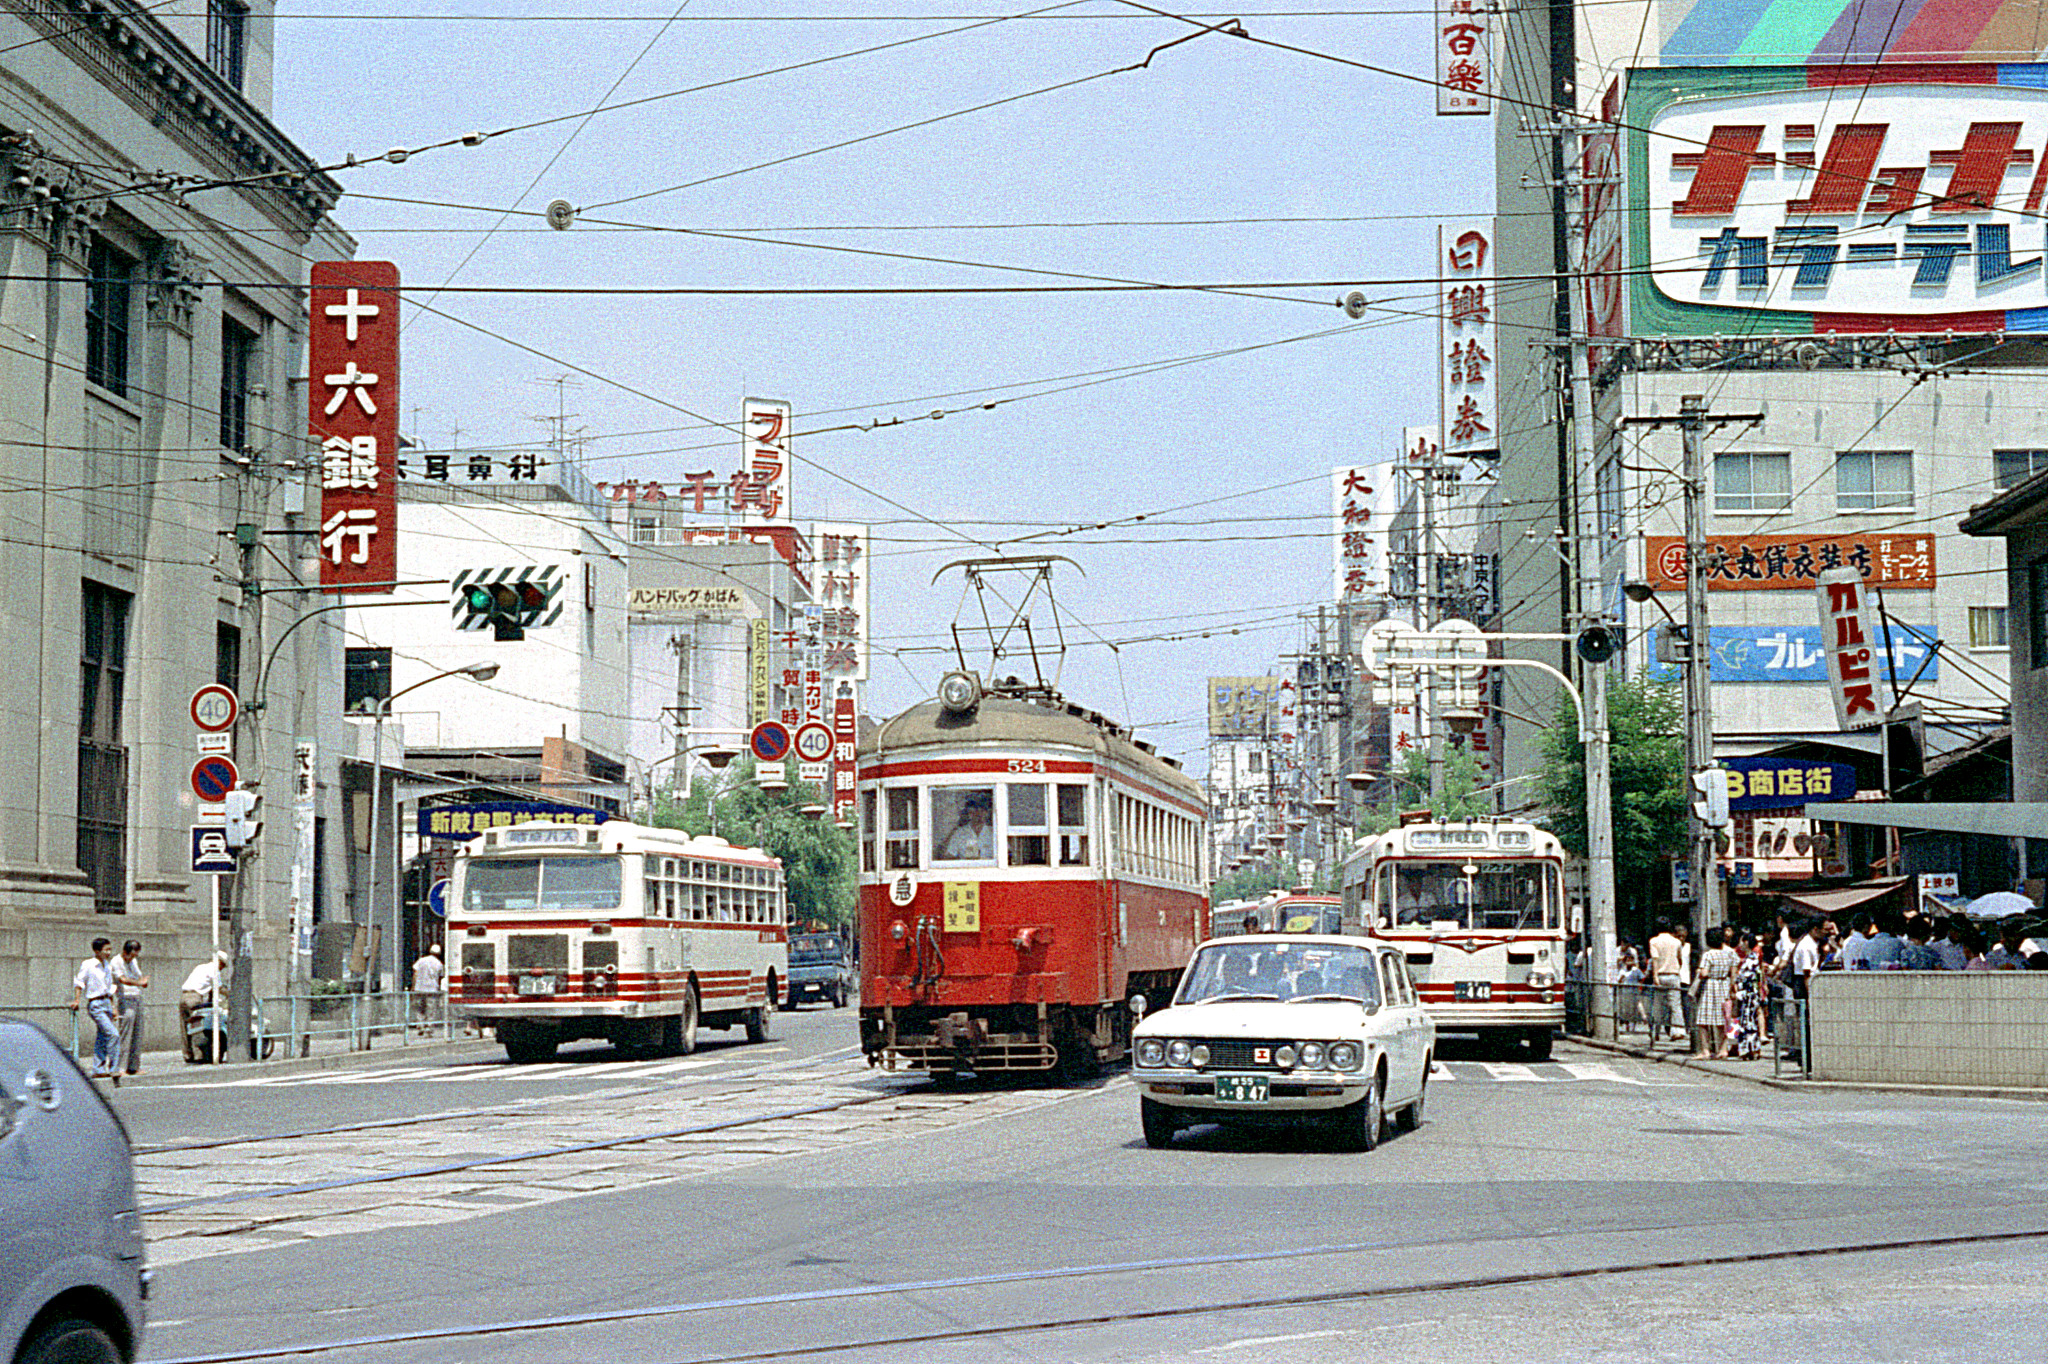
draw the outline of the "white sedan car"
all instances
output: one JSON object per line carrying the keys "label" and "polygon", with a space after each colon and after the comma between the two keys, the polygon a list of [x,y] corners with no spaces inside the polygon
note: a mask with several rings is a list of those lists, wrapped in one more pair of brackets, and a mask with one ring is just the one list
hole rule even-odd
{"label": "white sedan car", "polygon": [[1198,947],[1170,1007],[1142,1018],[1134,1031],[1132,1077],[1139,1091],[1143,1131],[1150,1147],[1166,1147],[1180,1128],[1206,1122],[1242,1123],[1313,1119],[1328,1123],[1343,1146],[1370,1151],[1391,1120],[1406,1131],[1420,1124],[1436,1029],[1420,1005],[1399,948],[1357,937],[1263,934],[1213,940]]}

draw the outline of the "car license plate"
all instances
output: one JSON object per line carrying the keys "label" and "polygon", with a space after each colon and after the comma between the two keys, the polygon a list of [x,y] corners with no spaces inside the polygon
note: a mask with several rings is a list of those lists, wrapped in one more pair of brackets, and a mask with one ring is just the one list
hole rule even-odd
{"label": "car license plate", "polygon": [[1262,1075],[1224,1075],[1216,1077],[1215,1086],[1215,1096],[1218,1101],[1224,1103],[1259,1103],[1267,1101],[1269,1094],[1269,1078]]}
{"label": "car license plate", "polygon": [[1459,1001],[1483,1001],[1490,1000],[1491,992],[1491,982],[1483,982],[1460,981],[1455,983],[1455,999]]}
{"label": "car license plate", "polygon": [[518,994],[522,996],[554,995],[556,991],[556,982],[553,976],[540,976],[538,977],[522,977],[518,983]]}

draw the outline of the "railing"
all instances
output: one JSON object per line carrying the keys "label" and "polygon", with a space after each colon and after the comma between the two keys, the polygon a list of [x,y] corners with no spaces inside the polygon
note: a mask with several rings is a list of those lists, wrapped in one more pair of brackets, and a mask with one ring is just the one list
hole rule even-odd
{"label": "railing", "polygon": [[[371,1050],[379,1038],[405,1047],[422,1036],[447,1042],[460,1034],[444,993],[395,992],[276,996],[258,999],[251,1025],[253,1058],[266,1060],[340,1050],[352,1052]],[[96,1032],[86,1011],[63,1004],[0,1007],[0,1015],[34,1023],[81,1062],[90,1059]],[[145,1053],[181,1050],[180,1019],[176,1001],[146,1003]]]}
{"label": "railing", "polygon": [[[1692,992],[1681,987],[1660,987],[1650,983],[1606,984],[1573,981],[1567,987],[1568,1030],[1583,1035],[1601,1019],[1612,1017],[1615,1041],[1649,1048],[1661,1045],[1690,1050],[1698,1005]],[[1767,1054],[1772,1058],[1775,1076],[1791,1071],[1809,1074],[1806,1017],[1802,1001],[1766,998],[1761,1001],[1756,1024],[1758,1050],[1750,1056],[1731,1053],[1733,1059],[1760,1059]]]}

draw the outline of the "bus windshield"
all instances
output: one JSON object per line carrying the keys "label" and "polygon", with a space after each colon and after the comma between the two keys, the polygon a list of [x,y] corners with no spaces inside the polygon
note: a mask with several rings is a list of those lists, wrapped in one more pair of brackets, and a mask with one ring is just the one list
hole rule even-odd
{"label": "bus windshield", "polygon": [[1234,999],[1309,1000],[1350,1000],[1373,1006],[1381,1001],[1371,953],[1367,948],[1320,943],[1246,939],[1211,943],[1199,950],[1187,973],[1175,1003],[1190,1004]]}
{"label": "bus windshield", "polygon": [[1391,863],[1382,869],[1391,882],[1394,926],[1449,927],[1468,930],[1526,930],[1557,926],[1559,909],[1554,873],[1547,863],[1532,861],[1483,861],[1464,863],[1442,861]]}
{"label": "bus windshield", "polygon": [[617,910],[621,905],[621,864],[618,856],[565,856],[541,858],[473,858],[466,863],[461,904],[466,913],[485,915],[509,912],[584,912]]}

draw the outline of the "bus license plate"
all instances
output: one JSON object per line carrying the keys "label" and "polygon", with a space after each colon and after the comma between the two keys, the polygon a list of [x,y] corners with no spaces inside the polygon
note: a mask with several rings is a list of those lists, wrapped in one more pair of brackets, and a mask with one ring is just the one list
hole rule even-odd
{"label": "bus license plate", "polygon": [[1269,1078],[1262,1075],[1223,1075],[1216,1078],[1215,1085],[1215,1097],[1219,1103],[1261,1103],[1267,1101],[1269,1094]]}
{"label": "bus license plate", "polygon": [[539,977],[521,977],[518,983],[518,994],[522,996],[553,996],[556,992],[556,982],[553,976],[541,976]]}
{"label": "bus license plate", "polygon": [[1491,991],[1491,982],[1483,982],[1460,981],[1455,983],[1455,999],[1459,1001],[1490,1001]]}

